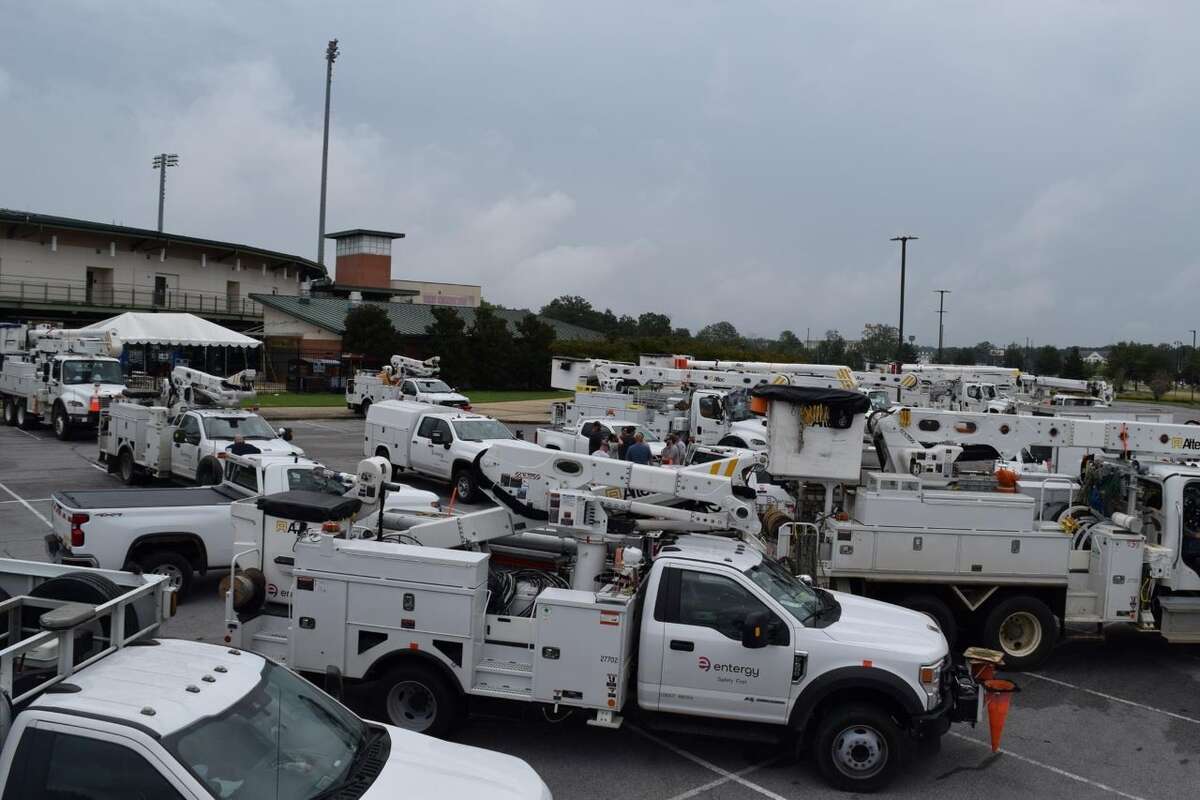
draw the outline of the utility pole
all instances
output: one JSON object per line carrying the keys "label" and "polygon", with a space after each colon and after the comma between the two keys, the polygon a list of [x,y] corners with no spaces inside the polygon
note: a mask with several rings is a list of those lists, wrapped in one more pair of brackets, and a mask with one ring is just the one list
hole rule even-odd
{"label": "utility pole", "polygon": [[160,170],[160,179],[158,212],[157,229],[160,234],[163,230],[164,220],[165,188],[165,172],[167,167],[173,167],[178,165],[178,154],[171,154],[163,153],[155,156],[152,163],[154,169]]}
{"label": "utility pole", "polygon": [[939,289],[934,291],[939,294],[939,328],[937,357],[938,363],[942,363],[943,353],[944,311],[944,295],[950,293],[950,290]]}
{"label": "utility pole", "polygon": [[[1189,357],[1189,358],[1194,360],[1196,358],[1197,330],[1194,329],[1189,331],[1192,335],[1193,341],[1193,349]],[[1194,403],[1195,395],[1195,385],[1189,380],[1190,390],[1190,400]],[[1194,378],[1196,376],[1190,376]]]}
{"label": "utility pole", "polygon": [[890,241],[899,241],[901,245],[900,303],[899,314],[897,361],[901,365],[904,360],[904,311],[906,268],[906,252],[908,240],[918,240],[917,236],[903,234],[891,238]]}
{"label": "utility pole", "polygon": [[327,70],[325,94],[324,129],[321,174],[319,221],[318,248],[317,261],[319,265],[324,265],[326,200],[328,148],[329,140],[330,100],[333,64],[338,55],[338,39],[329,40],[325,56],[327,63]]}

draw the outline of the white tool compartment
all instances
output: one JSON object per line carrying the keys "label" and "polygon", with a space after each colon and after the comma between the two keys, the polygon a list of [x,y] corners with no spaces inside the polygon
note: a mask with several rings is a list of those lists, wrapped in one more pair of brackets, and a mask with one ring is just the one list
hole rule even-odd
{"label": "white tool compartment", "polygon": [[1096,592],[1102,611],[1102,620],[1135,622],[1137,617],[1138,596],[1142,571],[1144,539],[1141,535],[1120,531],[1094,530],[1092,534],[1089,570],[1092,591]]}
{"label": "white tool compartment", "polygon": [[624,705],[634,629],[633,597],[553,588],[539,594],[535,608],[535,636],[533,698],[546,703],[563,703],[574,706],[616,711]]}

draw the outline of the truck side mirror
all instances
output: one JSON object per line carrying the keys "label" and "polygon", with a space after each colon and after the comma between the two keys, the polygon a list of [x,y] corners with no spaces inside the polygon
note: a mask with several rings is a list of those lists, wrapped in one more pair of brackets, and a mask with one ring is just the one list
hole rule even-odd
{"label": "truck side mirror", "polygon": [[186,441],[186,433],[182,430],[178,429],[174,431],[173,436],[172,436],[174,443],[181,444]]}
{"label": "truck side mirror", "polygon": [[291,429],[287,427],[282,427],[278,430],[278,434],[284,441],[288,441],[290,442],[293,438],[293,434]]}
{"label": "truck side mirror", "polygon": [[759,649],[766,646],[768,637],[767,626],[770,617],[764,610],[748,613],[742,627],[742,643],[744,647],[751,649]]}

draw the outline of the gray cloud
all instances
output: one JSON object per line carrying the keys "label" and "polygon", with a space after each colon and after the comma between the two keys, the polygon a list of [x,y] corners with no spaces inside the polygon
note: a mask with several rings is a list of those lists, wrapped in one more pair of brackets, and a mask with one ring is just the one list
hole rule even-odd
{"label": "gray cloud", "polygon": [[662,309],[687,327],[727,318],[749,333],[837,329],[852,337],[866,321],[895,320],[899,255],[888,237],[908,229],[922,238],[911,246],[906,328],[928,343],[936,336],[935,288],[949,288],[948,338],[954,342],[1025,340],[1100,343],[1124,337],[1174,340],[1188,328],[1195,288],[1197,88],[1191,37],[1200,9],[1191,4],[1008,3],[1004,4],[588,4],[515,0],[475,4],[186,3],[10,3],[0,64],[0,205],[148,226],[155,218],[156,186],[149,159],[159,151],[179,152],[182,164],[169,175],[168,228],[314,254],[325,39],[338,35],[344,53],[336,65],[329,225],[386,227],[410,234],[394,251],[397,275],[483,283],[486,296],[503,304],[538,306],[559,293],[583,293],[623,314]]}

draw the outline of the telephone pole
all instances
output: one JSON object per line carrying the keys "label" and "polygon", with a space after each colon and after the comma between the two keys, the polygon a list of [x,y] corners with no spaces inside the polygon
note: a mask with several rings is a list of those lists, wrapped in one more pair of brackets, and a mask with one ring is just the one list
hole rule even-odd
{"label": "telephone pole", "polygon": [[322,157],[320,195],[318,248],[318,256],[317,261],[319,265],[324,266],[326,202],[327,171],[329,132],[331,83],[333,65],[338,55],[338,39],[329,40],[326,52],[327,70],[325,93],[324,131]]}
{"label": "telephone pole", "polygon": [[165,190],[165,172],[167,167],[173,167],[178,165],[178,154],[171,154],[163,153],[155,156],[152,163],[154,169],[160,170],[160,179],[158,212],[157,229],[160,234],[163,230],[164,218]]}
{"label": "telephone pole", "polygon": [[939,294],[939,328],[937,357],[938,363],[942,363],[943,353],[944,312],[944,295],[950,293],[950,290],[945,290],[939,289],[934,291]]}
{"label": "telephone pole", "polygon": [[[1194,329],[1189,331],[1192,335],[1193,341],[1193,348],[1191,353],[1189,356],[1189,360],[1196,360],[1197,330]],[[1189,381],[1190,389],[1190,398],[1191,402],[1194,402],[1195,396],[1195,384]],[[1188,376],[1193,378],[1196,376]]]}
{"label": "telephone pole", "polygon": [[902,364],[904,360],[904,304],[906,269],[906,251],[908,241],[920,238],[913,235],[904,234],[890,238],[890,241],[899,241],[901,245],[901,268],[899,322],[898,335],[897,363]]}

